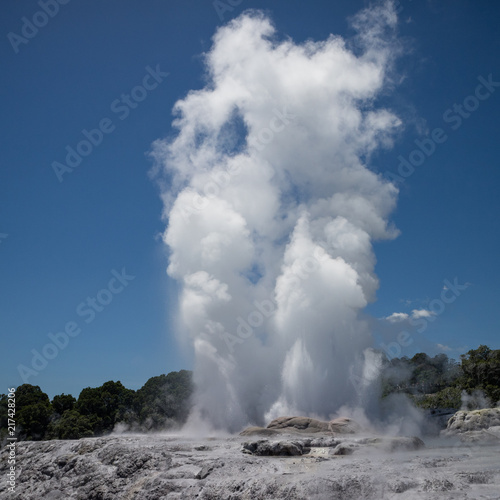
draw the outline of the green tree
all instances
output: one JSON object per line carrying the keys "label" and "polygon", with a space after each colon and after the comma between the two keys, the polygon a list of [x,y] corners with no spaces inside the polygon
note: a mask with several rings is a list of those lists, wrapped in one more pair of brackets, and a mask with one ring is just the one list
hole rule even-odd
{"label": "green tree", "polygon": [[19,428],[18,432],[21,439],[32,440],[40,440],[44,438],[50,419],[52,412],[52,408],[47,394],[43,393],[39,386],[35,386],[28,384],[24,384],[16,389],[16,424]]}
{"label": "green tree", "polygon": [[81,414],[75,410],[69,409],[64,411],[64,413],[61,418],[50,424],[49,433],[51,438],[60,439],[79,439],[85,437],[90,437],[94,435],[92,428],[93,424],[90,418]]}
{"label": "green tree", "polygon": [[482,390],[492,403],[497,403],[500,399],[500,350],[492,350],[488,347],[484,345],[480,345],[476,350],[469,350],[466,354],[461,356],[461,362],[462,376],[460,380],[460,386],[470,393],[474,390]]}
{"label": "green tree", "polygon": [[17,388],[15,393],[16,399],[16,407],[19,409],[25,406],[33,404],[41,403],[46,404],[50,404],[49,396],[41,390],[39,386],[35,386],[28,384],[23,384]]}
{"label": "green tree", "polygon": [[116,423],[121,422],[127,422],[132,420],[133,416],[132,412],[135,395],[134,391],[126,388],[119,382],[110,381],[97,388],[87,388],[83,389],[79,396],[75,408],[80,414],[88,417],[92,425],[95,434],[103,434],[101,433],[112,431]]}
{"label": "green tree", "polygon": [[417,396],[421,394],[431,394],[436,393],[450,386],[454,386],[461,373],[460,366],[456,361],[447,357],[446,354],[441,354],[431,357],[424,353],[417,353],[410,359],[406,357],[398,358],[394,358],[385,361],[382,373],[382,396],[384,397],[394,392],[404,392],[408,394]]}
{"label": "green tree", "polygon": [[73,409],[76,403],[76,399],[71,395],[62,394],[54,396],[52,401],[52,405],[53,409],[57,414],[62,415],[65,411]]}
{"label": "green tree", "polygon": [[149,429],[158,429],[171,427],[173,425],[185,422],[190,409],[190,398],[193,391],[192,376],[192,372],[184,370],[177,372],[171,372],[167,375],[162,375],[150,378],[137,392],[135,404],[135,409],[138,416],[140,424]]}
{"label": "green tree", "polygon": [[460,409],[461,405],[461,389],[457,387],[447,387],[436,393],[423,395],[415,398],[414,401],[416,405],[422,408],[427,409],[447,408]]}

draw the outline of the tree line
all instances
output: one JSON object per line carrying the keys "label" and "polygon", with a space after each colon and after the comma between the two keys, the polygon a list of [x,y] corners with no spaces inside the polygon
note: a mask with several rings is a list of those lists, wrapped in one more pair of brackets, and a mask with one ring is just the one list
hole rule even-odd
{"label": "tree line", "polygon": [[461,409],[466,398],[468,408],[473,409],[482,404],[493,406],[500,401],[500,350],[493,350],[483,344],[476,349],[470,350],[457,361],[442,354],[431,357],[424,353],[415,354],[412,358],[405,357],[386,360],[384,366],[382,374],[382,397],[398,392],[407,394],[417,406],[428,409],[443,408]]}
{"label": "tree line", "polygon": [[[55,395],[52,400],[37,386],[26,384],[19,386],[15,392],[16,413],[14,419],[16,423],[16,432],[19,440],[70,439],[103,435],[112,432],[117,424],[123,424],[129,429],[137,431],[145,431],[169,429],[182,425],[186,420],[190,409],[190,401],[193,390],[192,372],[183,370],[150,378],[141,389],[135,391],[127,388],[120,382],[108,381],[99,387],[83,389],[77,399],[68,394]],[[7,395],[3,394],[0,397],[0,441],[5,439],[7,431]]]}
{"label": "tree line", "polygon": [[[193,391],[192,372],[183,370],[150,378],[138,391],[125,388],[120,382],[108,381],[98,388],[84,388],[77,399],[70,395],[63,394],[54,396],[52,400],[39,387],[28,384],[21,385],[15,392],[16,408],[16,432],[19,440],[74,439],[103,435],[112,432],[118,424],[123,424],[128,429],[139,432],[172,429],[185,423],[191,407],[191,398]],[[459,361],[442,354],[431,357],[424,353],[415,354],[412,358],[404,357],[385,360],[381,374],[382,398],[394,393],[406,393],[420,408],[446,408],[461,409],[465,395],[483,395],[481,404],[493,405],[500,402],[500,350],[493,350],[483,344],[476,349],[468,351]],[[8,397],[3,393],[0,397],[0,442],[6,438],[8,423],[7,417]],[[470,409],[478,405],[474,397],[466,398]]]}

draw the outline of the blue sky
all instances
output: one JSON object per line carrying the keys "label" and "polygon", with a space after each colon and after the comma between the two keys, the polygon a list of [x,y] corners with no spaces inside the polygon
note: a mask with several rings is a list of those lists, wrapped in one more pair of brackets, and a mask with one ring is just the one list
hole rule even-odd
{"label": "blue sky", "polygon": [[[0,324],[5,354],[0,373],[5,388],[22,384],[19,364],[38,373],[25,373],[25,379],[53,396],[65,392],[77,396],[81,389],[115,379],[136,390],[151,376],[191,367],[191,355],[175,342],[176,284],[166,275],[167,254],[159,235],[164,229],[160,191],[147,175],[153,164],[148,156],[153,140],[172,134],[172,106],[188,92],[206,84],[201,54],[209,49],[215,29],[248,9],[266,9],[281,35],[288,35],[297,42],[326,39],[331,32],[348,38],[352,33],[346,20],[367,4],[361,1],[242,1],[233,7],[202,0],[86,1],[72,0],[52,8],[53,17],[41,15],[43,2],[5,0],[0,8],[1,58],[0,88],[2,153],[0,157]],[[423,350],[455,356],[482,343],[500,349],[497,307],[500,277],[497,252],[500,245],[498,147],[500,99],[500,34],[497,20],[500,8],[496,3],[458,0],[416,2],[401,0],[399,33],[403,49],[396,68],[401,82],[382,100],[406,124],[391,150],[383,150],[372,157],[370,168],[385,175],[399,175],[399,201],[392,219],[402,234],[395,240],[375,243],[380,290],[366,312],[376,319],[399,313],[407,320],[435,307],[438,312],[409,330],[412,342],[399,342],[401,356]],[[87,132],[100,126],[105,132],[92,135],[96,143],[73,171],[55,174],[53,162],[65,163],[68,147],[75,149]],[[396,342],[403,324],[373,320],[376,342]],[[34,351],[41,352],[50,341],[49,334],[69,341],[55,353],[46,349],[49,359],[32,366]],[[469,286],[441,310],[437,301],[454,280]],[[43,25],[20,42],[25,18]],[[404,179],[398,170],[401,158],[419,163]],[[90,313],[87,301],[99,294],[102,305]],[[413,153],[425,139],[430,155]],[[73,336],[56,336],[66,328]]]}

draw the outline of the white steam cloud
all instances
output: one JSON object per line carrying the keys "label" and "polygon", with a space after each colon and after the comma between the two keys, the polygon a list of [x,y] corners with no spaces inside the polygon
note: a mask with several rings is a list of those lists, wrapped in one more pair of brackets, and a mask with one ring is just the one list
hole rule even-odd
{"label": "white steam cloud", "polygon": [[335,35],[324,41],[296,44],[291,39],[279,40],[269,19],[259,12],[248,12],[218,30],[206,59],[208,82],[205,88],[191,92],[174,106],[176,137],[154,143],[155,174],[160,181],[168,225],[163,238],[170,251],[169,275],[181,284],[180,315],[183,336],[191,341],[195,354],[196,413],[216,428],[235,431],[250,423],[261,424],[273,416],[295,414],[328,417],[344,406],[370,405],[366,398],[380,361],[371,349],[372,337],[359,313],[374,297],[379,282],[374,274],[373,240],[394,238],[398,231],[387,221],[397,201],[397,188],[366,167],[372,152],[381,147],[390,147],[393,134],[402,124],[390,110],[376,106],[376,99],[390,87],[389,70],[398,51],[393,32],[398,20],[391,2],[361,12],[352,21],[358,35],[348,42]]}

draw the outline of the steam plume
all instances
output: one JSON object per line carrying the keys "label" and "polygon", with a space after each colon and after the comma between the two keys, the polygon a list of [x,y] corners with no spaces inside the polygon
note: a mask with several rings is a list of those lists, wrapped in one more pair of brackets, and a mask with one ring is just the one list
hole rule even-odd
{"label": "steam plume", "polygon": [[397,188],[366,167],[373,150],[388,146],[401,121],[387,109],[376,107],[376,98],[388,89],[390,69],[397,50],[393,32],[397,21],[392,2],[360,12],[352,21],[358,35],[348,42],[335,35],[323,41],[296,44],[291,39],[278,40],[272,22],[260,12],[248,12],[218,30],[206,58],[208,82],[204,89],[192,91],[175,105],[175,139],[155,141],[156,175],[161,180],[167,225],[163,240],[170,250],[169,275],[180,283],[181,292],[179,313],[183,337],[190,339],[195,354],[196,412],[215,427],[235,431],[249,423],[259,424],[280,414],[329,416],[345,405],[370,405],[365,398],[376,378],[377,356],[369,349],[373,339],[359,312],[373,299],[379,282],[374,274],[373,240],[394,238],[398,233],[387,220],[397,201]]}

